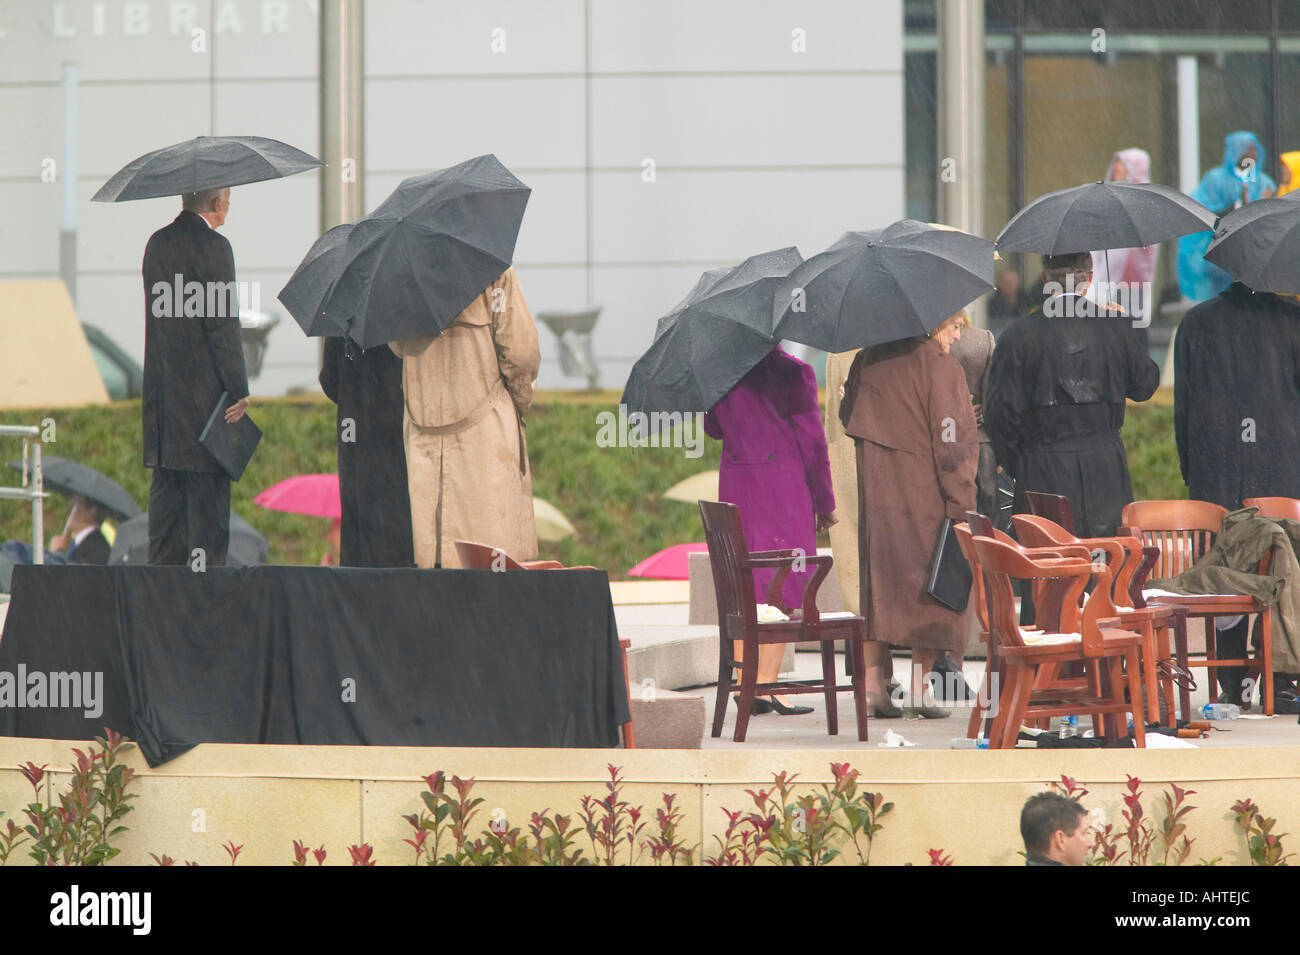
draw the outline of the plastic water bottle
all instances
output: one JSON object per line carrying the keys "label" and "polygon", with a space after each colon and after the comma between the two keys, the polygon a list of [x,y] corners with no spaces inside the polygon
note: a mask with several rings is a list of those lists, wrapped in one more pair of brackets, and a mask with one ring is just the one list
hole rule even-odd
{"label": "plastic water bottle", "polygon": [[1210,720],[1233,720],[1240,717],[1240,709],[1236,704],[1214,703],[1206,703],[1201,711],[1203,717]]}
{"label": "plastic water bottle", "polygon": [[1073,737],[1078,735],[1078,715],[1070,715],[1068,716],[1063,716],[1060,721],[1059,738],[1064,739]]}
{"label": "plastic water bottle", "polygon": [[974,739],[970,738],[956,738],[950,741],[950,749],[989,749],[989,739],[982,736]]}

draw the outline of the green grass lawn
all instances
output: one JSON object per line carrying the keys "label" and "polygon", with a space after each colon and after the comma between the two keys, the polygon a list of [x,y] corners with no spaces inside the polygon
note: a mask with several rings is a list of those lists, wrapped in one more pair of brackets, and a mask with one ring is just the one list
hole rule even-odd
{"label": "green grass lawn", "polygon": [[[719,467],[720,443],[706,439],[703,456],[692,460],[679,448],[603,448],[596,445],[599,412],[616,409],[617,396],[606,392],[594,397],[561,393],[541,396],[528,421],[528,442],[534,473],[534,493],[560,508],[577,530],[577,537],[542,546],[542,555],[571,564],[589,564],[607,569],[613,579],[621,579],[636,561],[672,544],[702,539],[698,513],[692,505],[661,498],[662,492],[690,474]],[[257,401],[250,411],[266,435],[242,480],[232,486],[232,507],[268,538],[273,563],[316,564],[325,550],[326,520],[267,511],[251,503],[257,493],[279,480],[296,474],[335,471],[335,406],[322,399],[298,398]],[[140,404],[137,400],[104,406],[45,411],[0,411],[1,424],[37,424],[46,417],[55,419],[56,441],[45,446],[45,453],[80,461],[117,480],[142,506],[146,503],[151,472],[141,466]],[[1123,433],[1137,498],[1179,498],[1187,496],[1179,474],[1172,429],[1172,407],[1149,404],[1130,408]],[[21,502],[0,501],[0,538],[30,538],[30,513]],[[53,496],[46,504],[47,537],[59,531],[66,516],[66,504]],[[8,462],[22,455],[19,439],[2,439],[0,450]],[[3,484],[19,483],[14,472]]]}

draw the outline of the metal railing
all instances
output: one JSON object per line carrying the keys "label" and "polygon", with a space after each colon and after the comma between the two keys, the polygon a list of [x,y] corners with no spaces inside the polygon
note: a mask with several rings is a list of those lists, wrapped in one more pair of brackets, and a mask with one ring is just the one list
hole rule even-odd
{"label": "metal railing", "polygon": [[[20,488],[0,486],[0,499],[30,500],[32,504],[33,538],[33,564],[44,564],[43,504],[45,496],[41,455],[42,447],[40,440],[41,430],[36,426],[16,426],[0,425],[0,437],[23,437],[23,483]],[[31,465],[29,478],[29,460]]]}

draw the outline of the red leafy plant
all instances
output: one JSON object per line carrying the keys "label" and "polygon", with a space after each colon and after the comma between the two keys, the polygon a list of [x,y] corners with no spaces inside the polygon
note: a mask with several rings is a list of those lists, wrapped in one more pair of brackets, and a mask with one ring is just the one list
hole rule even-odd
{"label": "red leafy plant", "polygon": [[46,780],[46,765],[38,766],[29,761],[19,770],[33,788],[35,798],[23,811],[28,823],[20,829],[10,821],[0,837],[0,864],[4,863],[14,848],[30,840],[29,855],[40,865],[103,865],[121,851],[111,845],[113,838],[128,830],[119,821],[133,809],[129,804],[136,794],[127,792],[135,772],[120,761],[121,754],[133,745],[111,729],[106,729],[105,737],[96,739],[86,752],[76,748],[72,749],[75,759],[68,790],[57,794],[57,805],[41,792]]}
{"label": "red leafy plant", "polygon": [[[1194,790],[1184,789],[1175,783],[1169,783],[1169,791],[1162,793],[1165,813],[1158,825],[1154,825],[1142,806],[1141,778],[1126,774],[1123,817],[1126,826],[1118,832],[1113,824],[1094,827],[1094,846],[1087,860],[1087,865],[1118,865],[1127,857],[1129,866],[1160,865],[1182,865],[1189,859],[1194,839],[1188,838],[1186,818],[1196,807],[1187,803],[1187,798],[1196,794]],[[1060,781],[1051,783],[1052,790],[1077,800],[1088,794],[1088,790],[1070,776],[1062,775]],[[1159,861],[1152,863],[1152,857],[1158,838],[1161,850]],[[1121,839],[1127,843],[1127,851],[1120,848]]]}
{"label": "red leafy plant", "polygon": [[1253,866],[1284,866],[1295,853],[1284,853],[1281,840],[1287,833],[1275,834],[1271,831],[1276,823],[1276,818],[1264,817],[1252,800],[1247,799],[1236,802],[1230,809],[1235,816],[1235,825],[1242,831],[1246,841],[1248,853]]}

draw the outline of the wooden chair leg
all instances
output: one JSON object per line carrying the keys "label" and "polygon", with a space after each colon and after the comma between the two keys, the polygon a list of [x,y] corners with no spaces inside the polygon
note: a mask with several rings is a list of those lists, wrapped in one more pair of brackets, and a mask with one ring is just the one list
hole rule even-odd
{"label": "wooden chair leg", "polygon": [[1217,658],[1217,629],[1215,625],[1216,617],[1204,617],[1205,627],[1207,683],[1208,701],[1213,703],[1218,701],[1217,666],[1215,662]]}
{"label": "wooden chair leg", "polygon": [[[1167,727],[1174,728],[1177,724],[1177,715],[1175,707],[1173,680],[1168,670],[1162,667],[1159,675],[1160,693],[1160,699],[1164,702],[1167,721],[1162,721]],[[1170,627],[1166,626],[1155,632],[1154,636],[1156,641],[1155,654],[1158,661],[1162,662],[1169,661],[1171,657],[1170,644]]]}
{"label": "wooden chair leg", "polygon": [[1003,692],[1004,707],[1000,707],[999,718],[1001,722],[1000,748],[1005,749],[1015,748],[1023,715],[1027,707],[1033,675],[1027,671],[1028,667],[1013,665],[1007,667],[1010,686]]}
{"label": "wooden chair leg", "polygon": [[987,668],[984,674],[979,692],[972,704],[970,717],[968,721],[967,738],[973,739],[977,738],[985,707],[983,701],[990,699],[990,674]]}
{"label": "wooden chair leg", "polygon": [[[1268,716],[1274,715],[1273,678],[1272,620],[1271,608],[1266,607],[1260,615],[1261,623],[1261,650],[1263,669],[1261,676],[1261,681],[1263,685],[1264,705],[1264,713]],[[1249,623],[1248,625],[1248,640],[1249,638]]]}
{"label": "wooden chair leg", "polygon": [[852,659],[853,669],[851,676],[853,687],[858,737],[859,741],[868,742],[868,720],[865,675],[866,671],[864,650],[861,635],[857,635],[846,642],[845,652],[846,660]]}
{"label": "wooden chair leg", "polygon": [[1157,680],[1157,659],[1155,631],[1152,624],[1148,621],[1141,626],[1142,663],[1141,674],[1145,683],[1146,721],[1156,723],[1160,722]]}
{"label": "wooden chair leg", "polygon": [[752,647],[747,644],[741,668],[741,683],[738,702],[738,711],[733,738],[734,742],[744,742],[751,713],[757,682],[757,668],[758,646],[756,641]]}
{"label": "wooden chair leg", "polygon": [[720,658],[716,700],[711,731],[711,736],[718,739],[721,735],[730,695],[733,688],[733,667],[720,651]]}
{"label": "wooden chair leg", "polygon": [[[1099,659],[1097,668],[1100,688],[1098,695],[1101,699],[1113,702],[1122,702],[1123,682],[1118,669],[1122,666],[1120,657],[1108,659]],[[1118,717],[1114,712],[1102,713],[1103,730],[1102,735],[1107,738],[1118,738]],[[1141,707],[1140,698],[1136,705]]]}
{"label": "wooden chair leg", "polygon": [[836,688],[837,682],[835,669],[834,650],[834,645],[832,641],[822,640],[821,645],[822,671],[826,712],[828,735],[838,735],[838,712]]}
{"label": "wooden chair leg", "polygon": [[[1131,647],[1127,652],[1129,674],[1128,678],[1131,710],[1133,715],[1134,735],[1137,748],[1146,748],[1145,722],[1142,717],[1142,711],[1140,677],[1140,669],[1137,650]],[[1116,661],[1118,668],[1118,657]]]}
{"label": "wooden chair leg", "polygon": [[[1174,621],[1174,643],[1176,660],[1183,669],[1187,670],[1189,653],[1188,649],[1187,614],[1178,614]],[[1190,690],[1184,685],[1179,686],[1179,706],[1182,718],[1186,720],[1191,720]]]}

